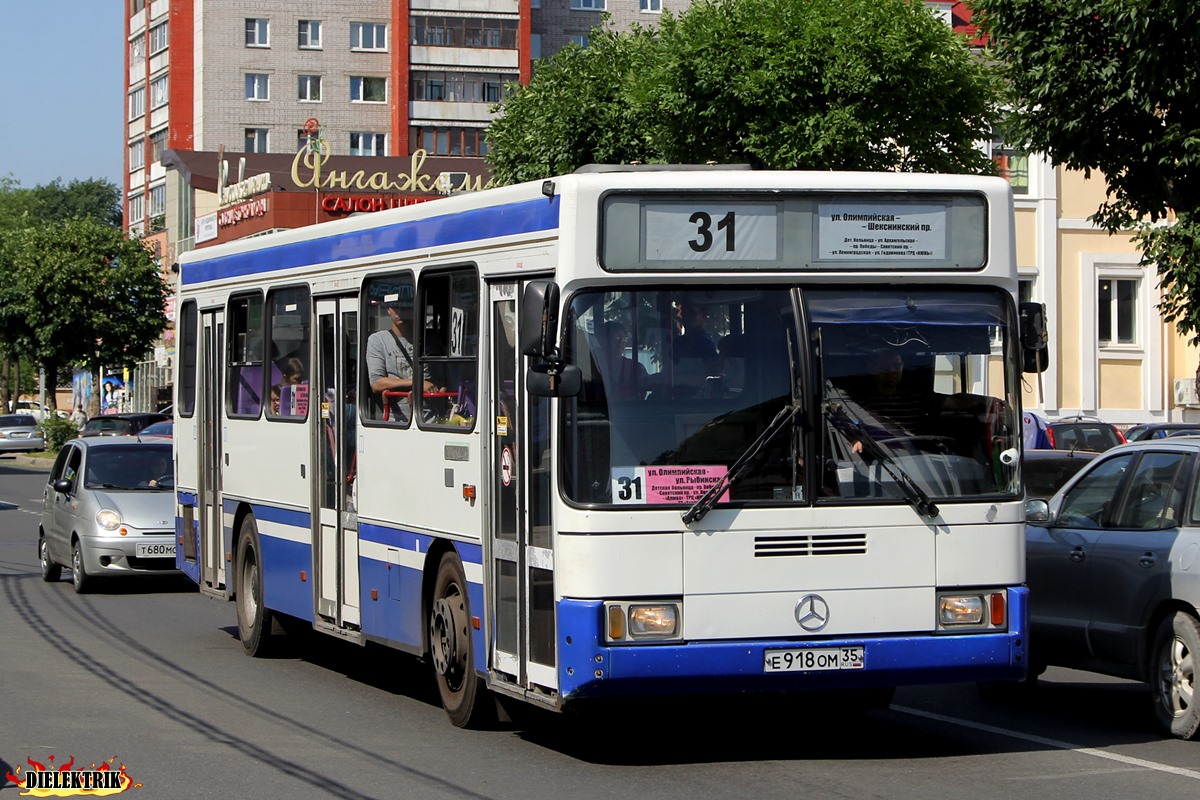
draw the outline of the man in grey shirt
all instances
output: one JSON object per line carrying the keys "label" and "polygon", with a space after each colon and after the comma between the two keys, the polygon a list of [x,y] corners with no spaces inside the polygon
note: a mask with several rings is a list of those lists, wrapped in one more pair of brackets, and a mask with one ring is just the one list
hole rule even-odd
{"label": "man in grey shirt", "polygon": [[[410,321],[398,304],[390,303],[385,307],[391,322],[390,328],[377,331],[367,338],[365,357],[371,390],[380,397],[379,407],[385,409],[383,418],[402,424],[407,424],[411,414],[412,405],[410,395],[413,390],[414,358],[414,347],[408,335]],[[427,372],[423,383],[424,391],[431,392],[436,390]]]}

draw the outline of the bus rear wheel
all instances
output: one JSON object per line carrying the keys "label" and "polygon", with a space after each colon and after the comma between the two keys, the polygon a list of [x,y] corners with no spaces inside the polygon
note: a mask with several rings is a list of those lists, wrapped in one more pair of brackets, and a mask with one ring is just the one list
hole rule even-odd
{"label": "bus rear wheel", "polygon": [[235,576],[236,606],[240,640],[247,654],[256,657],[266,657],[275,650],[279,637],[273,633],[274,622],[271,613],[263,604],[263,588],[260,541],[253,515],[246,515],[241,524],[238,544]]}
{"label": "bus rear wheel", "polygon": [[442,704],[453,725],[464,728],[479,727],[487,722],[486,705],[487,691],[475,670],[466,577],[461,562],[455,553],[449,552],[442,555],[435,578],[429,612],[429,649],[436,682]]}

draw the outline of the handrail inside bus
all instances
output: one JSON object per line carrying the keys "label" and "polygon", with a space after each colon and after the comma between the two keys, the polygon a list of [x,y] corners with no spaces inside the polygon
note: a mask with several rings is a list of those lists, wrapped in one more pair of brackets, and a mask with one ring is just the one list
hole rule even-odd
{"label": "handrail inside bus", "polygon": [[[412,393],[411,390],[384,390],[381,394],[384,399],[383,408],[383,421],[388,421],[390,414],[390,404],[389,400],[410,397]],[[434,392],[423,392],[421,396],[424,398],[457,398],[460,392],[454,391],[436,391]]]}

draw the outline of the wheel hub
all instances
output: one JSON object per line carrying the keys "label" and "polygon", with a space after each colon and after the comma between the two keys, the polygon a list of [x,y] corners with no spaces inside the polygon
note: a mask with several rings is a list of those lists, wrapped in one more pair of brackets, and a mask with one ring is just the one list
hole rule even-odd
{"label": "wheel hub", "polygon": [[446,598],[435,600],[431,626],[431,648],[434,666],[438,674],[449,677],[458,658],[458,648],[453,609]]}

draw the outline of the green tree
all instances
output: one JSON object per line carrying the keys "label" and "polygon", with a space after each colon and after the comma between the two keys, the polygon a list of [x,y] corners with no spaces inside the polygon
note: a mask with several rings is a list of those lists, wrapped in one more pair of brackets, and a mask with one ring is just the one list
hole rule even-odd
{"label": "green tree", "polygon": [[[6,235],[4,259],[10,267],[0,278],[0,330],[6,331],[20,351],[28,354],[54,376],[62,365],[83,365],[93,373],[95,386],[100,386],[100,366],[131,366],[141,357],[165,327],[164,303],[167,290],[155,259],[140,239],[130,239],[121,231],[87,217],[23,229]],[[90,413],[97,413],[99,399],[96,395]]]}
{"label": "green tree", "polygon": [[1013,115],[1009,137],[1016,143],[1045,154],[1056,164],[1088,174],[1098,170],[1107,182],[1108,195],[1091,220],[1111,232],[1132,230],[1143,252],[1143,266],[1156,268],[1164,294],[1159,310],[1192,344],[1200,344],[1200,107],[1200,7],[1185,0],[1166,0],[1156,3],[1131,3],[1124,0],[975,0],[976,17],[992,40],[991,53],[1011,87]]}
{"label": "green tree", "polygon": [[36,206],[35,214],[43,222],[54,222],[71,219],[91,218],[115,227],[120,227],[122,221],[121,196],[120,188],[111,181],[100,179],[75,179],[65,184],[59,178],[47,184],[40,185],[30,190]]}
{"label": "green tree", "polygon": [[1000,89],[994,74],[968,51],[956,35],[921,5],[902,0],[699,0],[677,17],[664,13],[659,31],[636,30],[629,34],[594,31],[588,48],[567,48],[539,63],[529,84],[512,91],[488,133],[496,183],[543,178],[587,163],[620,161],[748,163],[759,168],[987,172],[993,167],[974,144],[990,136]]}

